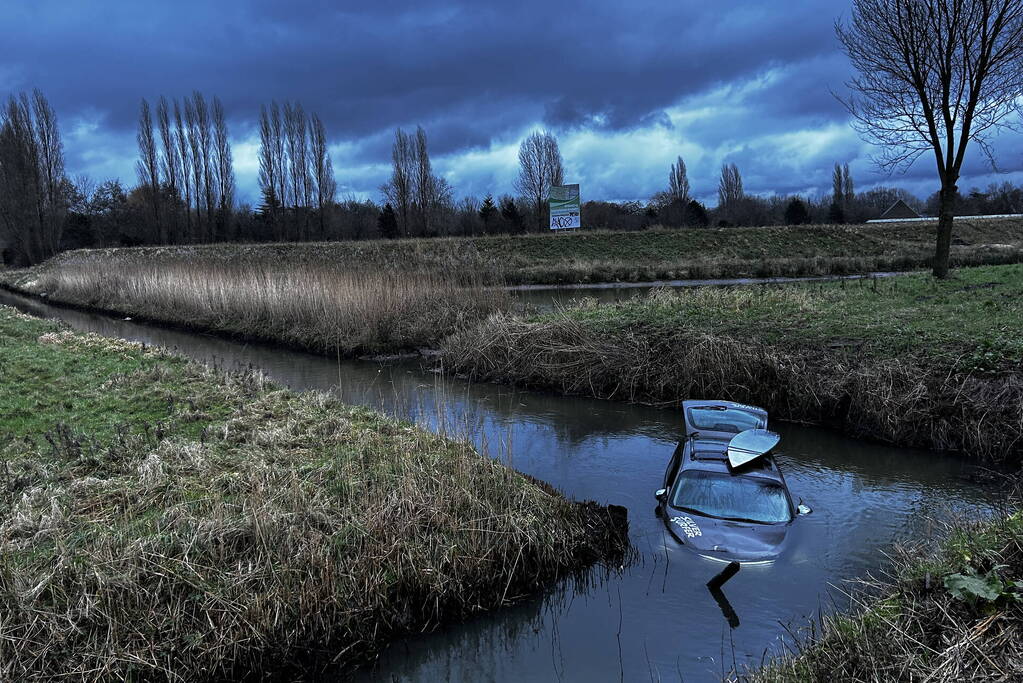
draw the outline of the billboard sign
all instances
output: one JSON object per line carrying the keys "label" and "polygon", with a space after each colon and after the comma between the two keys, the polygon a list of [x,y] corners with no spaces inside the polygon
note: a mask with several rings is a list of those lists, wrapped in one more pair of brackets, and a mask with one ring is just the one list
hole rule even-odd
{"label": "billboard sign", "polygon": [[554,230],[580,227],[580,192],[578,183],[569,185],[550,186],[549,198],[550,229]]}

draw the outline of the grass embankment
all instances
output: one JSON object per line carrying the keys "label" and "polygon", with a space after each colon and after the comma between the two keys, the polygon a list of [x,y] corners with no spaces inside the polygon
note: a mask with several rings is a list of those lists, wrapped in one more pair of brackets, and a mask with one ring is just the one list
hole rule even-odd
{"label": "grass embankment", "polygon": [[1023,678],[1023,513],[1015,512],[997,520],[957,525],[938,550],[902,549],[886,576],[864,582],[853,613],[826,617],[796,647],[794,653],[776,660],[761,670],[740,678],[751,683],[801,683],[808,681],[926,681],[933,683],[960,681],[1011,681]]}
{"label": "grass embankment", "polygon": [[446,368],[478,380],[503,382],[605,398],[671,404],[690,397],[711,396],[763,405],[776,418],[834,425],[850,434],[905,445],[964,451],[971,457],[996,460],[1023,455],[1023,265],[964,268],[945,282],[921,274],[883,280],[768,287],[657,291],[647,298],[610,305],[583,305],[537,316],[497,315],[448,339],[444,344]]}
{"label": "grass embankment", "polygon": [[389,637],[503,604],[623,547],[621,521],[599,506],[572,502],[460,443],[321,395],[291,393],[252,375],[225,375],[139,344],[77,334],[0,306],[0,612],[0,679],[213,680],[263,676],[327,662],[344,667],[364,660]]}
{"label": "grass embankment", "polygon": [[507,306],[508,294],[487,286],[477,273],[446,273],[421,269],[339,268],[323,264],[281,263],[275,260],[227,262],[200,252],[193,261],[171,253],[153,263],[130,258],[130,251],[105,254],[89,254],[87,258],[64,257],[37,270],[22,272],[14,282],[15,289],[48,296],[50,300],[206,331],[281,344],[327,354],[355,355],[393,352],[437,345],[442,338]]}
{"label": "grass embankment", "polygon": [[[402,271],[430,270],[453,275],[463,274],[509,284],[546,284],[700,278],[826,275],[927,268],[934,248],[934,224],[924,223],[823,226],[667,229],[657,228],[639,232],[589,231],[561,234],[389,240],[303,244],[222,245],[94,250],[82,250],[59,255],[50,264],[57,267],[80,263],[103,267],[113,261],[156,266],[174,259],[239,264],[273,264],[296,269],[327,267],[333,270],[380,268]],[[958,266],[1023,262],[1023,221],[1011,218],[955,222],[952,261]]]}

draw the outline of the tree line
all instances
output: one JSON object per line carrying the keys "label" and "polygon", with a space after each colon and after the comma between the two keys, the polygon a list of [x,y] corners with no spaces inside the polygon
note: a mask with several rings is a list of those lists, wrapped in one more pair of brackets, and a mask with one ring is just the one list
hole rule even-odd
{"label": "tree line", "polygon": [[[55,112],[39,90],[10,97],[0,115],[0,243],[5,264],[32,264],[67,248],[230,241],[296,241],[546,232],[548,188],[565,183],[564,162],[554,133],[536,130],[520,143],[514,195],[455,198],[452,186],[433,171],[426,130],[395,130],[391,152],[392,172],[381,189],[382,203],[349,196],[339,199],[324,122],[297,102],[270,102],[259,109],[259,207],[237,203],[231,144],[224,108],[220,100],[195,91],[188,97],[139,102],[137,184],[128,188],[117,179],[95,184],[87,177],[67,178],[62,142]],[[924,214],[937,215],[943,208],[940,192],[923,200],[900,188],[881,187],[857,193],[848,164],[834,164],[831,194],[761,197],[746,193],[739,167],[729,162],[720,169],[716,207],[709,208],[695,198],[684,160],[679,156],[668,170],[666,187],[646,201],[587,201],[581,206],[583,227],[632,230],[658,226],[681,228],[860,222],[877,217],[899,199]],[[952,194],[953,211],[960,214],[1023,213],[1023,189],[1004,183]]]}

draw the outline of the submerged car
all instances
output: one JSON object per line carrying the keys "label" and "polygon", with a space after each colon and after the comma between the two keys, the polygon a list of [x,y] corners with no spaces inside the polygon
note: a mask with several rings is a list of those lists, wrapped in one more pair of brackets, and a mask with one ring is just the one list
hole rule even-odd
{"label": "submerged car", "polygon": [[706,558],[727,562],[753,563],[771,561],[781,554],[788,531],[797,515],[809,513],[809,508],[794,504],[784,478],[770,451],[780,438],[767,430],[767,412],[759,408],[725,401],[684,401],[683,406],[686,435],[675,450],[666,470],[662,489],[657,492],[658,512],[675,538],[683,544]]}

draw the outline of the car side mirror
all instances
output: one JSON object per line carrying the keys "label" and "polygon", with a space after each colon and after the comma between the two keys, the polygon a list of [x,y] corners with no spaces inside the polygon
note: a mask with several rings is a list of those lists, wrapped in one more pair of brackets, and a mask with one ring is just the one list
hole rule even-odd
{"label": "car side mirror", "polygon": [[655,497],[659,500],[663,500],[667,493],[667,489],[661,488],[663,489],[658,489],[655,493]]}
{"label": "car side mirror", "polygon": [[799,515],[802,516],[810,514],[812,511],[810,507],[802,503],[798,505],[797,510]]}

